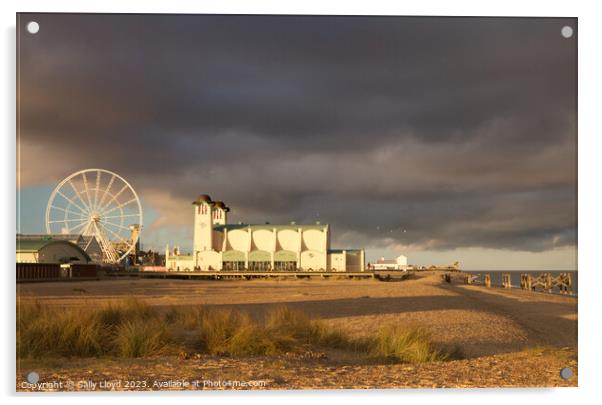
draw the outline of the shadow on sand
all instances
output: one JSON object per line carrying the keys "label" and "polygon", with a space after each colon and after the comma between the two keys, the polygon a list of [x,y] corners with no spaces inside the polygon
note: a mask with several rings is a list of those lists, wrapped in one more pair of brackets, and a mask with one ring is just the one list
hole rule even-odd
{"label": "shadow on sand", "polygon": [[456,295],[405,296],[399,297],[363,297],[327,300],[316,300],[235,304],[205,304],[210,308],[234,309],[248,312],[254,316],[259,317],[272,308],[285,305],[290,308],[301,310],[318,318],[327,319],[374,315],[399,314],[423,311],[455,310],[482,311],[504,317],[515,323],[527,333],[527,342],[517,337],[516,341],[511,343],[458,341],[454,344],[467,348],[469,353],[484,355],[512,352],[525,347],[544,346],[577,347],[577,322],[576,318],[577,304],[571,300],[553,302],[541,299],[534,295],[527,301],[517,299],[511,292],[507,294],[496,294],[476,288],[467,288],[451,284],[442,284],[439,288],[453,291]]}

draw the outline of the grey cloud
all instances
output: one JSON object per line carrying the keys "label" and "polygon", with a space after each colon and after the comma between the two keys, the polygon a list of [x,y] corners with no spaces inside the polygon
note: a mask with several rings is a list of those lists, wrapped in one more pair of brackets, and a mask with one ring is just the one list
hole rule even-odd
{"label": "grey cloud", "polygon": [[[331,222],[339,234],[367,245],[385,243],[428,243],[433,248],[488,247],[538,251],[576,243],[576,41],[560,37],[560,28],[568,23],[576,28],[576,19],[534,18],[468,18],[76,15],[29,15],[41,23],[40,35],[20,34],[20,111],[24,161],[48,174],[23,181],[56,183],[61,172],[80,169],[81,162],[117,170],[143,190],[164,190],[184,203],[201,191],[230,202],[234,219],[277,222],[290,220]],[[61,153],[75,158],[57,161]]]}

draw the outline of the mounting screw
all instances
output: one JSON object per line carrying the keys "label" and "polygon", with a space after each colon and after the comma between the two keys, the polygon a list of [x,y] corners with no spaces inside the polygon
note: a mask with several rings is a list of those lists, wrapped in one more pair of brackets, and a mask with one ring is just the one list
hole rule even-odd
{"label": "mounting screw", "polygon": [[560,369],[560,377],[565,380],[566,380],[570,379],[573,375],[573,372],[571,368],[567,367]]}
{"label": "mounting screw", "polygon": [[569,26],[565,26],[561,28],[561,33],[564,38],[571,38],[573,35],[573,28]]}
{"label": "mounting screw", "polygon": [[32,384],[36,384],[39,380],[39,375],[37,372],[33,371],[29,373],[28,373],[26,378],[29,383]]}

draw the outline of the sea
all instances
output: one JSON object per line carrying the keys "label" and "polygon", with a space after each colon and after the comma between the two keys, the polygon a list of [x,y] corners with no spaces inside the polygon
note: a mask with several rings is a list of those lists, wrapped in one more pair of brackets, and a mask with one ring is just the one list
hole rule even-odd
{"label": "sea", "polygon": [[[502,274],[510,273],[512,288],[520,288],[520,275],[524,273],[530,273],[534,278],[544,273],[551,273],[553,277],[557,277],[561,273],[570,273],[572,278],[572,286],[573,294],[577,296],[578,290],[578,271],[522,271],[518,270],[506,271],[500,271],[472,270],[463,272],[478,275],[479,274],[483,275],[487,273],[491,275],[491,282],[492,286],[502,286]],[[559,290],[555,287],[552,293],[559,293]]]}

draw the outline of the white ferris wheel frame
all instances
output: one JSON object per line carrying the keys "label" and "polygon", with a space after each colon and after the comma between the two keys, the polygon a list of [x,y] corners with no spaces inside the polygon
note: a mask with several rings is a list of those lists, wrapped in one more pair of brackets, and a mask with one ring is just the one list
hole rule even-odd
{"label": "white ferris wheel frame", "polygon": [[[139,197],[133,187],[123,177],[116,173],[105,169],[94,168],[77,171],[61,181],[55,188],[51,194],[47,204],[45,218],[46,230],[48,234],[52,234],[51,223],[62,223],[70,220],[58,221],[51,221],[51,212],[52,208],[66,211],[66,209],[54,206],[53,203],[57,194],[83,212],[82,208],[60,191],[68,182],[85,207],[87,207],[80,195],[84,190],[89,198],[86,173],[96,173],[97,177],[95,204],[98,202],[98,183],[100,178],[97,173],[101,173],[111,176],[111,179],[105,190],[105,194],[99,203],[103,203],[107,193],[110,194],[111,201],[119,202],[115,199],[128,188],[132,193],[134,198],[125,203],[121,204],[121,208],[133,202],[137,204],[139,218],[138,225],[139,227],[136,239],[120,257],[116,251],[114,254],[107,252],[107,247],[112,242],[106,238],[99,228],[97,223],[93,222],[89,222],[80,229],[78,233],[82,234],[90,228],[94,228],[90,231],[99,239],[103,255],[104,260],[111,263],[119,263],[131,253],[140,237],[143,224],[143,212]],[[82,176],[85,188],[82,192],[77,191],[71,180],[79,176]],[[120,191],[114,194],[108,192],[116,178],[125,184]],[[113,208],[105,213],[111,212],[119,208],[119,203],[118,206]],[[120,227],[123,227],[123,216]],[[108,208],[107,204],[101,208]],[[114,232],[107,228],[107,231]],[[71,230],[76,228],[68,228]]]}

